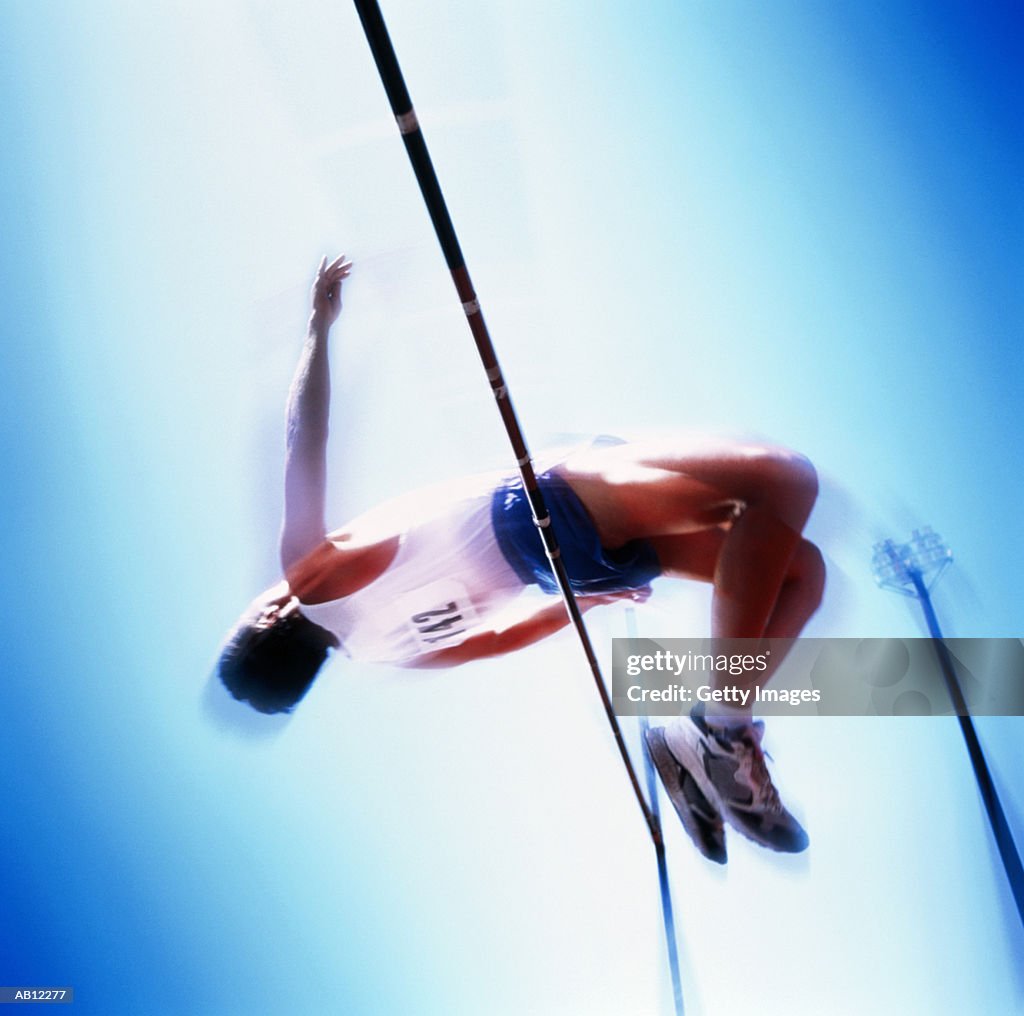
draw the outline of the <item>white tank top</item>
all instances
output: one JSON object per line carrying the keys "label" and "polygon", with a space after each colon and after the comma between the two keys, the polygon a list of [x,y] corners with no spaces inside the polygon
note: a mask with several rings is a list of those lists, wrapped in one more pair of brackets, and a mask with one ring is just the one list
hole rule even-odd
{"label": "white tank top", "polygon": [[385,571],[366,587],[342,599],[316,604],[300,604],[302,614],[336,635],[348,657],[360,662],[405,663],[421,655],[458,645],[523,590],[523,584],[499,550],[491,521],[491,491],[442,504],[403,532],[395,557]]}

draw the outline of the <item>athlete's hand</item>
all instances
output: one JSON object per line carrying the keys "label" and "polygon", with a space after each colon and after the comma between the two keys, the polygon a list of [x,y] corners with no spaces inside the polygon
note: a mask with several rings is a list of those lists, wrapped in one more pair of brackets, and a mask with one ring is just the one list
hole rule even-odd
{"label": "athlete's hand", "polygon": [[326,256],[321,259],[312,291],[312,305],[311,326],[329,329],[337,319],[342,307],[341,293],[343,281],[347,278],[353,264],[342,254],[329,263]]}

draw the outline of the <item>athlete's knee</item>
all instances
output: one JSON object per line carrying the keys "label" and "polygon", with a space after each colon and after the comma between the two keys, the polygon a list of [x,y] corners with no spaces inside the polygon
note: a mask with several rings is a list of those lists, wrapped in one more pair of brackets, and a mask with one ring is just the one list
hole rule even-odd
{"label": "athlete's knee", "polygon": [[826,581],[826,566],[823,556],[816,545],[805,539],[797,547],[790,567],[790,577],[800,582],[803,593],[812,609],[816,609],[823,597]]}
{"label": "athlete's knee", "polygon": [[760,484],[759,496],[755,500],[764,503],[784,503],[806,517],[817,497],[819,487],[816,469],[806,456],[788,449],[770,446],[759,446],[749,453]]}
{"label": "athlete's knee", "polygon": [[772,464],[782,483],[800,492],[803,497],[813,503],[818,493],[818,481],[817,472],[812,462],[803,454],[787,449],[771,449]]}

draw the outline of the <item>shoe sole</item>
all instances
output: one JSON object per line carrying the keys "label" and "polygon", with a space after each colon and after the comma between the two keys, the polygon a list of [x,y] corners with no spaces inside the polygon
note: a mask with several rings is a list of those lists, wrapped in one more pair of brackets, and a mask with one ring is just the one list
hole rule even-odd
{"label": "shoe sole", "polygon": [[[649,728],[644,735],[648,753],[686,833],[704,856],[718,864],[725,864],[727,860],[723,822],[720,814],[700,788],[698,781],[677,759],[666,742],[664,729],[660,728]],[[696,811],[687,792],[698,797],[696,804],[715,816],[713,821]]]}

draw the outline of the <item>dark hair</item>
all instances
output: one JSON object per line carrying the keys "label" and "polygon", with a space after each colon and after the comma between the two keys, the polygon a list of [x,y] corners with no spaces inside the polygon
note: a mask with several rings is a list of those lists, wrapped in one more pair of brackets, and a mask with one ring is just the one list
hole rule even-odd
{"label": "dark hair", "polygon": [[249,621],[243,623],[233,632],[221,654],[217,667],[220,678],[236,700],[247,702],[258,711],[269,714],[291,711],[307,692],[328,655],[328,648],[336,643],[332,635],[295,611],[284,617],[278,617],[271,624],[259,626]]}

